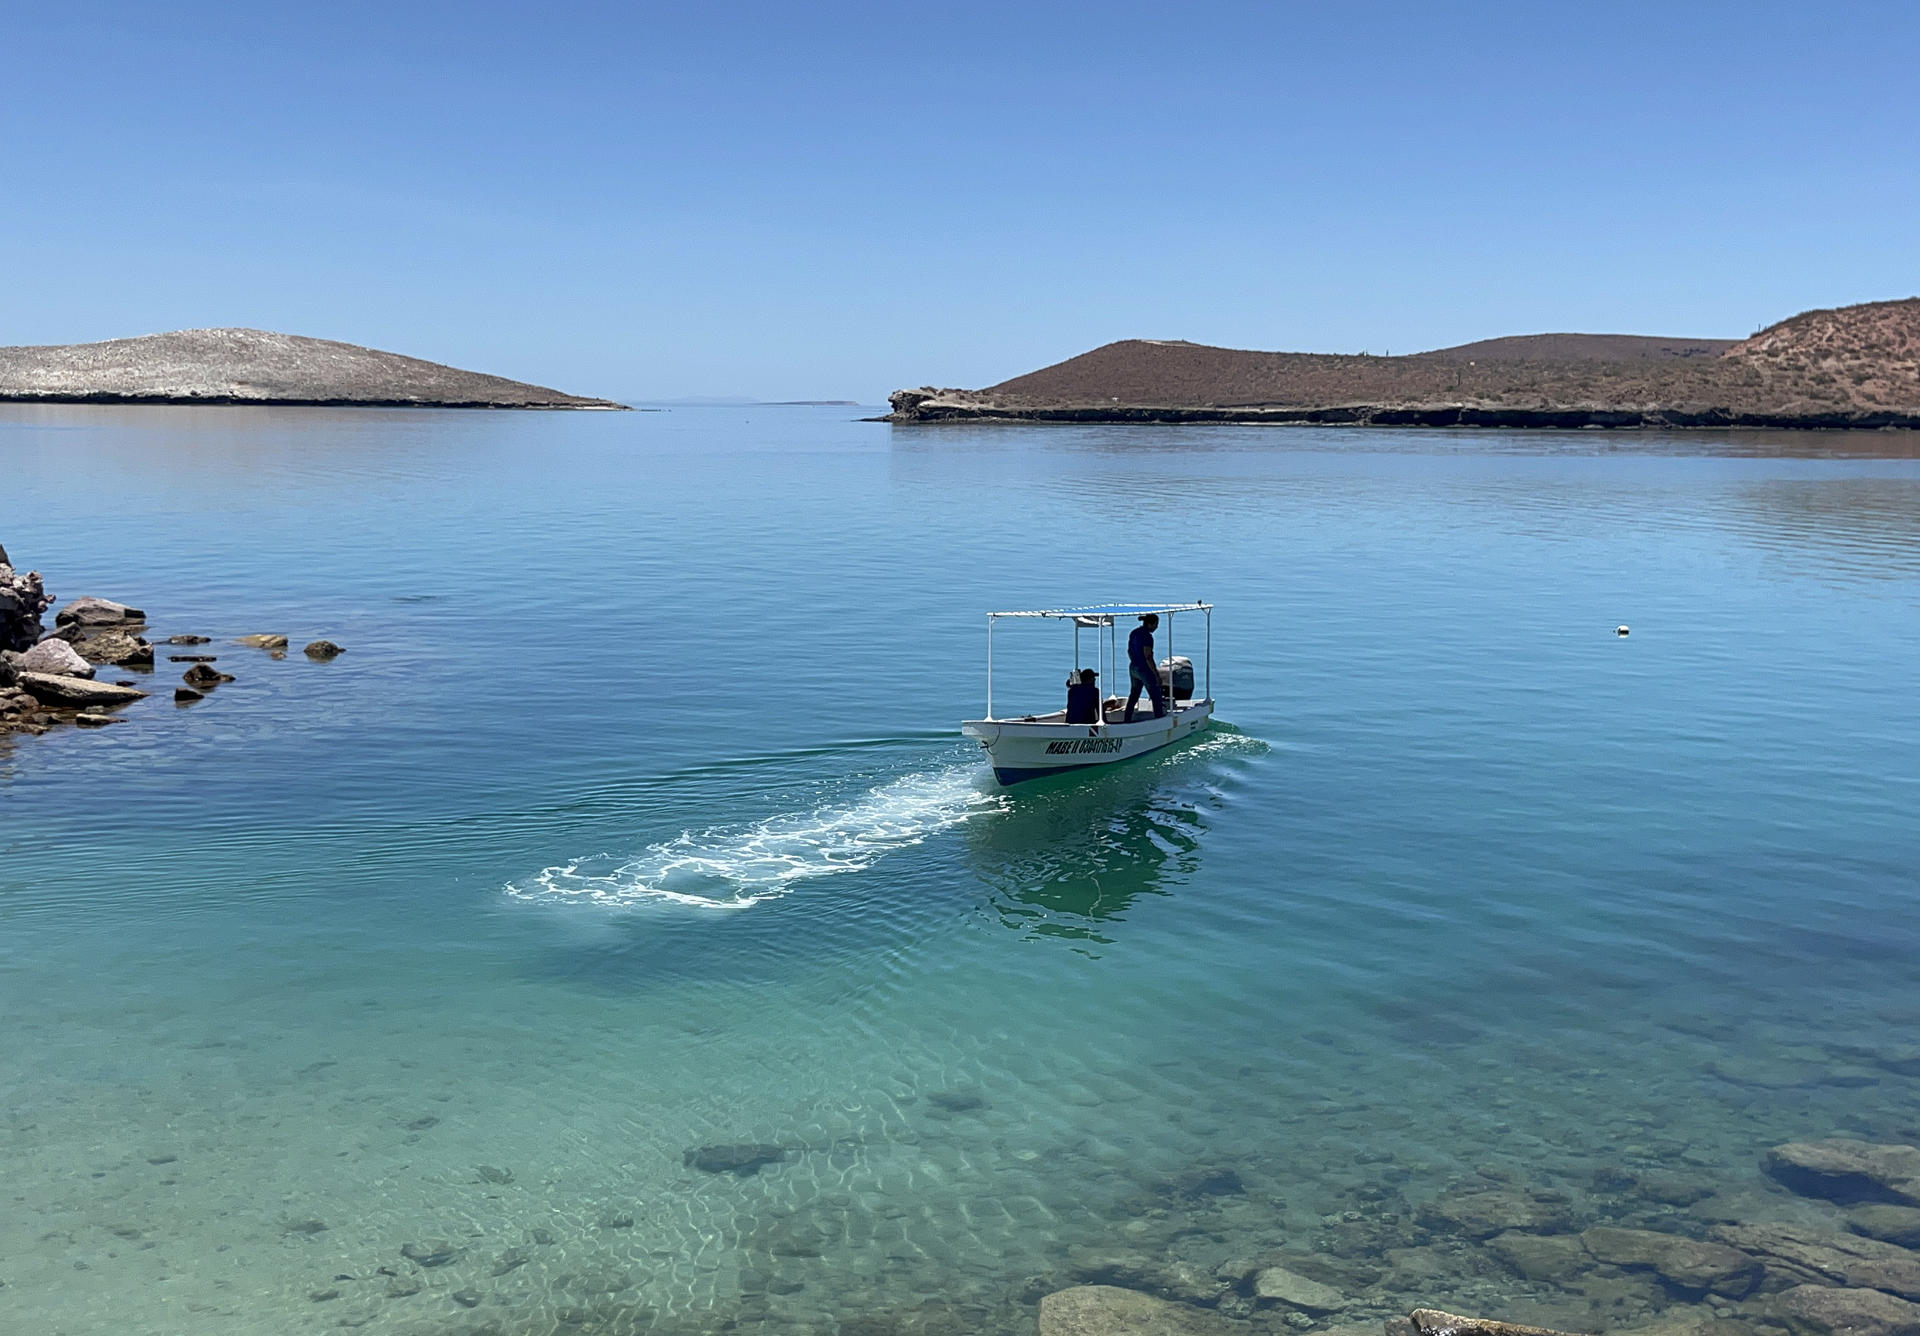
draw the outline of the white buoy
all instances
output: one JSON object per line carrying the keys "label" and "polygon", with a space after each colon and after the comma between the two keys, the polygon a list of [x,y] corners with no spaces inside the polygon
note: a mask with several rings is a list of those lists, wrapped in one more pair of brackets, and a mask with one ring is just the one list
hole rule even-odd
{"label": "white buoy", "polygon": [[1630,627],[1625,624],[1621,624],[1616,629],[1616,636],[1625,637],[1630,634]]}

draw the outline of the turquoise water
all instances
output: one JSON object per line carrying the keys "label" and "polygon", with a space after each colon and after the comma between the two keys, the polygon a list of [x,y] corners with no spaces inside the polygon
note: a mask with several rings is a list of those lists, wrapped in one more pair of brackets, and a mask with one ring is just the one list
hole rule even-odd
{"label": "turquoise water", "polygon": [[[9,408],[0,414],[0,540],[63,598],[92,592],[145,606],[155,634],[279,632],[348,646],[332,664],[210,645],[237,680],[188,710],[157,694],[113,729],[0,742],[0,1147],[0,1329],[54,1333],[202,1332],[1031,1331],[1036,1295],[1104,1272],[1089,1249],[1198,1265],[1283,1248],[1351,1294],[1348,1322],[1428,1303],[1607,1326],[1590,1299],[1525,1281],[1414,1217],[1461,1182],[1513,1182],[1593,1218],[1700,1231],[1701,1209],[1609,1197],[1607,1172],[1680,1174],[1734,1218],[1799,1210],[1758,1173],[1765,1146],[1834,1132],[1898,1141],[1915,1128],[1920,766],[1920,453],[1910,437],[1539,435],[1202,428],[898,429],[797,408],[602,415]],[[1113,770],[999,791],[956,725],[982,708],[985,611],[1110,598],[1211,599],[1220,729],[1197,743]],[[1067,646],[1041,633],[1003,656],[996,703],[1056,707]],[[729,1143],[779,1148],[757,1173],[703,1172],[686,1153]],[[422,1268],[400,1249],[442,1241],[453,1259]],[[1239,1191],[1182,1188],[1224,1165]]]}

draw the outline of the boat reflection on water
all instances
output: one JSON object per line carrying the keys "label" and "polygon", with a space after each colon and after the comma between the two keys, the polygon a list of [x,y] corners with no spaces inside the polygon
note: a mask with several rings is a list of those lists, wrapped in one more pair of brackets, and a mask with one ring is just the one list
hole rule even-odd
{"label": "boat reflection on water", "polygon": [[1181,746],[1161,758],[1144,758],[1137,764],[1040,780],[1008,793],[1007,809],[995,819],[967,825],[968,858],[989,895],[989,906],[1004,925],[1030,936],[1110,943],[1103,926],[1121,920],[1142,895],[1164,895],[1197,870],[1211,789],[1183,770]]}

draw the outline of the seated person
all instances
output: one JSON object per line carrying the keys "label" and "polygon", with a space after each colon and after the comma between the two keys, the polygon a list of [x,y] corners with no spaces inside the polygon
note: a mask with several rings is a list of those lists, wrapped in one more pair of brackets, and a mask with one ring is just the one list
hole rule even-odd
{"label": "seated person", "polygon": [[1083,669],[1068,679],[1068,700],[1066,712],[1066,722],[1070,724],[1082,723],[1087,724],[1100,722],[1100,702],[1096,671],[1092,669]]}

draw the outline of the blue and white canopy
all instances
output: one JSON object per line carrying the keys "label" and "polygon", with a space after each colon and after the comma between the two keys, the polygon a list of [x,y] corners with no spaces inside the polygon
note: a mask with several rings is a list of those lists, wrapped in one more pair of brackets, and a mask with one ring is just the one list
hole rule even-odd
{"label": "blue and white canopy", "polygon": [[1109,603],[1036,610],[991,612],[989,618],[1044,618],[1071,619],[1084,624],[1110,625],[1116,620],[1142,617],[1147,615],[1212,610],[1213,604],[1195,601],[1182,603]]}

